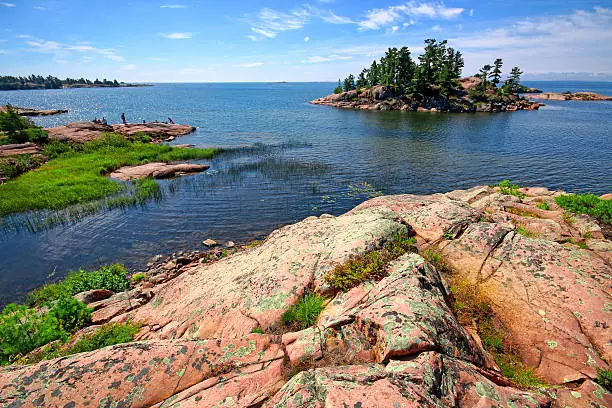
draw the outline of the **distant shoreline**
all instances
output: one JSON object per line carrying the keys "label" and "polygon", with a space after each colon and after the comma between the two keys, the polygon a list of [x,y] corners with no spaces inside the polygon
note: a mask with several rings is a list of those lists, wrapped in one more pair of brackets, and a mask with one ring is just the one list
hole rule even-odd
{"label": "distant shoreline", "polygon": [[47,88],[43,85],[44,86],[31,86],[19,88],[12,89],[8,89],[0,88],[0,91],[21,91],[44,90],[72,89],[83,88],[124,88],[147,87],[151,87],[155,85],[151,84],[122,84],[118,86],[107,85],[101,84],[73,84],[71,85],[64,85],[60,88]]}

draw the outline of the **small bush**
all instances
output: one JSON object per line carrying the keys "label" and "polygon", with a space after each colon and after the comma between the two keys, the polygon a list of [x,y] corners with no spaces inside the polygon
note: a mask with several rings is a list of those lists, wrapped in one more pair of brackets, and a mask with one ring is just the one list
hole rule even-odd
{"label": "small bush", "polygon": [[64,296],[56,301],[49,312],[49,315],[54,317],[57,320],[59,329],[67,332],[72,333],[89,323],[91,320],[91,314],[94,309],[87,308],[85,304],[71,296]]}
{"label": "small bush", "polygon": [[74,152],[76,149],[75,145],[67,142],[62,142],[58,140],[54,139],[44,145],[43,152],[44,155],[51,159],[56,158],[66,153]]}
{"label": "small bush", "polygon": [[499,187],[502,194],[516,196],[522,199],[523,198],[525,197],[525,194],[520,192],[519,190],[519,186],[511,183],[509,180],[504,180],[499,183],[498,183],[497,187]]}
{"label": "small bush", "polygon": [[257,334],[264,334],[264,332],[262,328],[260,327],[256,327],[258,328],[253,329],[252,333]]}
{"label": "small bush", "polygon": [[95,289],[106,289],[115,292],[121,292],[129,288],[130,281],[127,276],[127,272],[123,266],[119,264],[104,266],[97,270],[89,272],[84,270],[69,272],[68,276],[62,281],[58,283],[46,285],[32,292],[28,296],[27,303],[32,306],[38,306],[50,301],[56,300],[64,296],[72,296],[78,293]]}
{"label": "small bush", "polygon": [[567,195],[562,195],[555,198],[555,202],[564,209],[572,213],[589,215],[608,224],[612,223],[612,200],[603,200],[593,194],[571,194]]}
{"label": "small bush", "polygon": [[40,166],[43,162],[42,158],[37,155],[26,154],[18,156],[0,159],[0,177],[2,178],[9,179],[14,178],[26,172],[34,169]]}
{"label": "small bush", "polygon": [[131,278],[131,280],[133,284],[137,284],[142,281],[146,279],[146,274],[144,273],[135,273]]}
{"label": "small bush", "polygon": [[612,392],[612,371],[610,370],[606,370],[598,368],[597,369],[597,377],[596,382],[610,392]]}
{"label": "small bush", "polygon": [[542,210],[546,210],[546,211],[550,210],[550,205],[545,201],[541,202],[538,202],[536,203],[536,207]]}
{"label": "small bush", "polygon": [[380,249],[371,251],[361,256],[350,259],[343,264],[335,266],[324,278],[331,288],[338,291],[347,291],[365,281],[382,279],[386,274],[385,270],[386,265],[393,260],[398,258],[407,252],[414,250],[415,238],[410,236],[406,233],[401,233],[396,235]]}
{"label": "small bush", "polygon": [[19,115],[15,109],[10,105],[6,105],[6,112],[0,112],[0,131],[5,132],[10,143],[23,143],[29,141],[37,143],[41,143],[47,141],[47,132],[36,126],[28,119]]}
{"label": "small bush", "polygon": [[282,315],[282,322],[287,326],[289,326],[296,330],[302,330],[315,324],[319,315],[325,306],[326,298],[320,295],[311,292],[300,298],[296,304],[294,305]]}

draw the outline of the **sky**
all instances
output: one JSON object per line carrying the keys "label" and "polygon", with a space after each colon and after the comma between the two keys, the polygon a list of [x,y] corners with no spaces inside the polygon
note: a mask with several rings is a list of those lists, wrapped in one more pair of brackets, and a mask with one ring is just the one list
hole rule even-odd
{"label": "sky", "polygon": [[464,75],[476,73],[480,67],[502,57],[506,71],[517,65],[525,72],[524,79],[541,80],[551,79],[612,80],[612,2],[580,0],[491,0],[487,1],[315,0],[306,1],[284,0],[251,1],[247,0],[204,1],[186,0],[106,0],[0,0],[0,75],[26,75],[31,74],[108,79],[137,82],[247,82],[270,81],[334,81],[351,73],[356,74],[382,56],[387,48],[408,46],[415,55],[421,52],[425,38],[447,39],[450,45],[463,52],[466,61]]}

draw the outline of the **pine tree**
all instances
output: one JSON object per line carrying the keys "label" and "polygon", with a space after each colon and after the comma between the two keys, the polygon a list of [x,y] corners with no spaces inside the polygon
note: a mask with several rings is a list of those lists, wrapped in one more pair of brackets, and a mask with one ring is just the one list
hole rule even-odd
{"label": "pine tree", "polygon": [[480,69],[479,74],[477,75],[481,80],[480,88],[483,92],[487,90],[488,80],[492,66],[488,64],[486,65]]}
{"label": "pine tree", "polygon": [[355,79],[353,74],[351,74],[346,78],[345,79],[343,84],[343,88],[344,92],[345,92],[356,89],[355,88]]}
{"label": "pine tree", "polygon": [[501,77],[502,71],[503,62],[502,59],[497,58],[494,62],[494,66],[493,70],[491,74],[491,83],[496,87],[499,85]]}

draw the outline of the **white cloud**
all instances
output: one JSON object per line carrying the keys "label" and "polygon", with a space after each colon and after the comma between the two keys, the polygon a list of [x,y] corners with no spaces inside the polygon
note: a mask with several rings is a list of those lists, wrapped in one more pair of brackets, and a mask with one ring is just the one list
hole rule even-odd
{"label": "white cloud", "polygon": [[192,33],[182,32],[176,32],[174,33],[159,33],[159,35],[165,38],[170,39],[176,40],[181,39],[191,39],[192,37]]}
{"label": "white cloud", "polygon": [[248,38],[252,41],[259,41],[260,39],[259,37],[252,35],[248,35],[247,38]]}
{"label": "white cloud", "polygon": [[345,56],[334,54],[327,57],[317,56],[313,56],[301,61],[303,63],[321,63],[333,61],[344,60],[349,60],[353,58],[352,56]]}
{"label": "white cloud", "polygon": [[188,7],[186,5],[176,4],[170,4],[168,5],[161,5],[160,8],[171,9],[184,9]]}
{"label": "white cloud", "polygon": [[11,7],[15,7],[15,4],[6,2],[0,2],[0,6]]}
{"label": "white cloud", "polygon": [[34,9],[38,11],[46,11],[47,9],[46,7],[40,6],[33,6],[33,10]]}
{"label": "white cloud", "polygon": [[406,19],[410,19],[409,25],[414,24],[414,20],[421,18],[438,19],[450,20],[456,18],[466,10],[462,8],[451,8],[447,7],[442,3],[437,2],[419,3],[412,0],[407,3],[395,6],[391,6],[384,8],[373,9],[366,12],[366,18],[358,23],[360,31],[371,30],[375,30],[392,25],[396,25]]}
{"label": "white cloud", "polygon": [[350,19],[350,18],[339,16],[334,13],[330,10],[328,11],[322,11],[320,14],[321,19],[326,22],[328,23],[335,24],[351,24],[355,22]]}
{"label": "white cloud", "polygon": [[236,67],[243,68],[251,68],[258,67],[264,65],[264,63],[262,62],[254,62],[250,63],[247,63],[237,64]]}
{"label": "white cloud", "polygon": [[259,35],[257,39],[270,38],[275,38],[279,32],[300,29],[309,22],[311,14],[306,8],[298,8],[288,12],[282,12],[267,8],[259,10],[255,21],[250,22],[252,32]]}
{"label": "white cloud", "polygon": [[577,10],[570,14],[524,19],[512,25],[450,39],[449,43],[463,51],[466,58],[466,72],[475,72],[479,67],[500,57],[504,59],[506,66],[519,66],[527,73],[542,73],[561,69],[565,71],[582,72],[612,72],[612,12],[612,8],[595,7],[591,10]]}
{"label": "white cloud", "polygon": [[109,55],[104,55],[105,58],[115,61],[120,62],[124,62],[125,60],[125,58],[124,57],[112,54],[107,54]]}
{"label": "white cloud", "polygon": [[437,32],[442,31],[442,29],[440,25],[435,25],[430,29],[433,31]]}
{"label": "white cloud", "polygon": [[304,37],[304,42],[309,42],[310,41],[310,37],[309,36],[305,36],[307,37]]}
{"label": "white cloud", "polygon": [[7,50],[0,49],[0,55],[5,55],[11,53]]}
{"label": "white cloud", "polygon": [[136,65],[134,64],[129,64],[125,65],[121,65],[120,68],[122,70],[134,70],[136,69]]}
{"label": "white cloud", "polygon": [[472,17],[474,16],[474,10],[473,8],[469,10],[469,16]]}
{"label": "white cloud", "polygon": [[59,59],[55,61],[58,64],[64,65],[69,63],[68,62],[67,60],[63,60]]}

